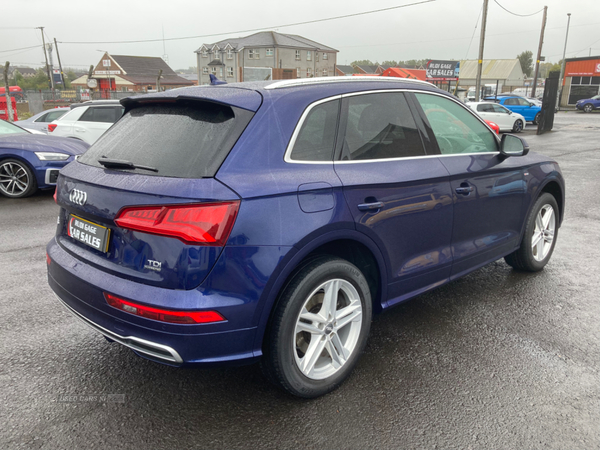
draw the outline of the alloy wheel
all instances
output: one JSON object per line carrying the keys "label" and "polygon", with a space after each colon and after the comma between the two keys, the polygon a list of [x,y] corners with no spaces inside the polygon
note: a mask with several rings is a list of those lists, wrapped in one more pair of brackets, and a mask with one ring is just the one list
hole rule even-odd
{"label": "alloy wheel", "polygon": [[531,243],[533,256],[536,261],[543,261],[551,250],[554,237],[556,220],[554,210],[551,205],[544,205],[540,210],[535,220],[535,226]]}
{"label": "alloy wheel", "polygon": [[320,380],[330,377],[341,369],[346,363],[356,348],[362,325],[362,317],[363,313],[359,294],[357,290],[350,282],[343,279],[331,279],[322,284],[310,294],[302,307],[296,323],[293,341],[295,362],[303,375],[312,380]]}
{"label": "alloy wheel", "polygon": [[27,170],[21,165],[11,161],[0,164],[0,190],[7,195],[13,197],[18,197],[27,191],[31,180]]}

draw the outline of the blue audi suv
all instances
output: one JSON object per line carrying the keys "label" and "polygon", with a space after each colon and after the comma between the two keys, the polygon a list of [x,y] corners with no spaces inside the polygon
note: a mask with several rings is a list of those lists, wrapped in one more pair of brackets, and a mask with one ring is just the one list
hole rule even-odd
{"label": "blue audi suv", "polygon": [[367,342],[372,316],[417,295],[443,285],[502,257],[517,270],[540,271],[552,256],[564,212],[565,185],[557,162],[531,152],[523,139],[506,134],[500,139],[479,117],[446,92],[416,80],[341,77],[242,83],[184,88],[124,99],[125,115],[82,156],[61,170],[55,199],[60,207],[56,235],[47,246],[48,280],[60,303],[107,339],[127,346],[140,356],[172,366],[204,366],[260,362],[268,379],[295,396],[313,398],[337,388],[350,374]]}

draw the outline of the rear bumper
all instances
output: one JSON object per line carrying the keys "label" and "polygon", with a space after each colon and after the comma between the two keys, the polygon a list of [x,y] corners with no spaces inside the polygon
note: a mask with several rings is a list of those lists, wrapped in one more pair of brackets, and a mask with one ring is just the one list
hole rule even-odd
{"label": "rear bumper", "polygon": [[[68,253],[54,239],[48,244],[47,251],[51,261],[48,271],[48,283],[63,305],[78,318],[103,335],[130,348],[138,355],[167,365],[182,366],[241,365],[254,362],[262,355],[261,351],[253,349],[257,327],[232,328],[232,322],[198,325],[182,325],[161,322],[132,315],[109,306],[104,299],[103,292],[110,292],[140,301],[136,296],[151,298],[164,297],[166,290],[173,305],[189,303],[190,298],[198,297],[202,300],[207,301],[199,291],[169,290],[144,285],[111,275],[81,262]],[[232,316],[233,311],[223,307],[225,317]]]}

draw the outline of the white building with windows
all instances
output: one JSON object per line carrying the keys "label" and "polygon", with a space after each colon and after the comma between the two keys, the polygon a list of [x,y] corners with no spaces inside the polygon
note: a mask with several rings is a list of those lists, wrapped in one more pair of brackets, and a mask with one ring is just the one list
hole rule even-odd
{"label": "white building with windows", "polygon": [[221,80],[229,82],[252,81],[275,79],[300,78],[323,76],[335,76],[336,59],[338,50],[332,48],[297,35],[282,34],[271,31],[256,33],[246,37],[227,39],[211,44],[203,44],[196,52],[199,84],[210,84],[209,74],[213,74]]}

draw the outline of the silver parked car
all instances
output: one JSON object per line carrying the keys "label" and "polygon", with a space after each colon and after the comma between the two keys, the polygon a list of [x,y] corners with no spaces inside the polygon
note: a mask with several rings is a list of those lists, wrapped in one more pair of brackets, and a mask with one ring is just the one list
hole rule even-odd
{"label": "silver parked car", "polygon": [[43,111],[27,119],[16,121],[16,124],[30,131],[38,131],[48,135],[48,124],[58,119],[71,110],[67,107],[62,107]]}

